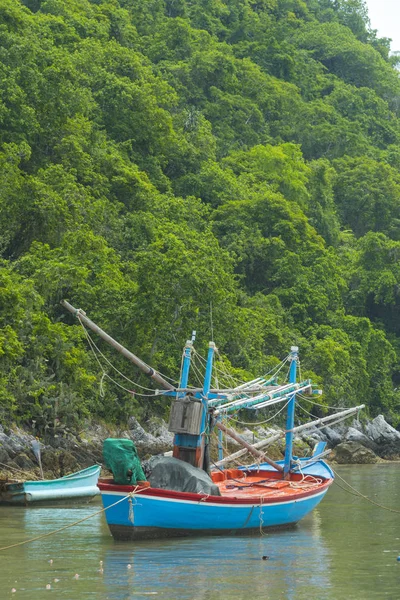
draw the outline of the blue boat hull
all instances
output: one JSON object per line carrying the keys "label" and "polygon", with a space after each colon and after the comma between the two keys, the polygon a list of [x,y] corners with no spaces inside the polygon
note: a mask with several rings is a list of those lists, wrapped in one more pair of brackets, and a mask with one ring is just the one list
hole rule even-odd
{"label": "blue boat hull", "polygon": [[113,537],[118,540],[129,540],[196,535],[219,535],[256,533],[267,528],[280,528],[294,525],[315,508],[324,497],[329,487],[329,482],[324,488],[292,500],[281,500],[264,502],[262,498],[244,502],[225,500],[224,498],[182,493],[169,493],[165,490],[149,489],[127,498],[127,491],[121,490],[117,491],[105,490],[100,486],[106,518]]}

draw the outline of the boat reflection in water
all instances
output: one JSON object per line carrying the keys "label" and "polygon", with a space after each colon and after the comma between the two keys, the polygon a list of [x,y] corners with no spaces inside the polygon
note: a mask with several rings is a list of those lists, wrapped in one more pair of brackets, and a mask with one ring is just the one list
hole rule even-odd
{"label": "boat reflection in water", "polygon": [[[191,599],[198,600],[249,599],[249,592],[252,598],[274,599],[283,597],[290,600],[297,598],[324,598],[326,590],[330,588],[329,573],[329,554],[321,535],[319,514],[317,509],[303,520],[301,527],[254,537],[234,537],[190,538],[172,540],[143,541],[135,546],[128,543],[119,543],[107,550],[104,556],[104,581],[108,600],[143,598],[149,596],[173,598],[177,600]],[[262,556],[269,556],[268,560],[263,560]]]}

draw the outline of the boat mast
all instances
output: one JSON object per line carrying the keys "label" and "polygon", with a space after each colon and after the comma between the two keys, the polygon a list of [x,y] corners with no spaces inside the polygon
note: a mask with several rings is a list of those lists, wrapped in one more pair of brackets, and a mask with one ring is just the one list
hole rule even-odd
{"label": "boat mast", "polygon": [[[181,450],[196,449],[196,436],[181,431],[174,434],[173,449],[173,457],[189,462],[188,457],[183,454]],[[179,387],[179,389],[183,389],[187,388],[188,384],[191,361],[191,355],[196,332],[193,331],[191,340],[187,340],[184,349],[182,369]],[[177,391],[174,395],[176,399],[181,399],[185,398],[185,392]],[[186,410],[182,414],[181,427],[186,418]]]}
{"label": "boat mast", "polygon": [[201,469],[208,470],[208,461],[206,456],[207,448],[206,442],[209,416],[208,411],[208,400],[210,391],[215,344],[210,341],[203,387],[201,392],[183,392],[188,383],[192,347],[194,336],[191,341],[186,342],[184,353],[183,364],[180,386],[175,392],[165,392],[175,398],[171,408],[169,430],[175,434],[174,439],[173,456]]}
{"label": "boat mast", "polygon": [[209,342],[209,347],[202,394],[201,400],[203,409],[202,413],[201,430],[199,442],[200,449],[198,467],[208,469],[209,463],[209,458],[205,462],[206,438],[206,432],[208,425],[208,398],[211,386],[212,373],[213,367],[213,361],[216,347],[214,342]]}
{"label": "boat mast", "polygon": [[[295,410],[295,403],[296,393],[293,393],[288,403],[285,440],[284,476],[284,478],[288,478],[290,472],[292,459],[293,445],[293,440],[294,434],[293,434]],[[298,346],[291,346],[290,360],[289,383],[295,383],[296,381],[298,354]]]}

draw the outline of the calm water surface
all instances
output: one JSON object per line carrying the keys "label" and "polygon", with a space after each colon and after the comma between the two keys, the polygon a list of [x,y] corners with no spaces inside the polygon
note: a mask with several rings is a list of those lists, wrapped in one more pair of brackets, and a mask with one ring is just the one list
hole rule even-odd
{"label": "calm water surface", "polygon": [[[207,538],[131,543],[115,543],[109,534],[103,515],[98,515],[61,533],[16,548],[0,551],[0,600],[39,600],[50,597],[63,600],[134,600],[152,597],[164,600],[255,600],[259,599],[336,600],[400,599],[400,563],[396,560],[400,553],[400,514],[385,511],[347,493],[334,484],[318,508],[293,530],[256,537]],[[98,502],[76,508],[16,508],[0,507],[0,547],[35,537],[81,519],[99,509]],[[356,488],[379,503],[400,511],[400,464],[381,465],[339,468],[337,472]],[[264,562],[261,555],[267,555],[271,558]],[[103,560],[103,573],[99,571]]]}

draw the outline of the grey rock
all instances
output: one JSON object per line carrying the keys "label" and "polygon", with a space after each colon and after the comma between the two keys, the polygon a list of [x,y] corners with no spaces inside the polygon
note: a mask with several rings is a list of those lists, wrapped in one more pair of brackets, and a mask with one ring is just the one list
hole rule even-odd
{"label": "grey rock", "polygon": [[364,431],[363,428],[362,424],[358,419],[354,419],[352,425],[352,427],[358,431],[362,432]]}
{"label": "grey rock", "polygon": [[0,464],[0,468],[9,463],[10,459],[10,458],[7,452],[4,447],[0,445]]}
{"label": "grey rock", "polygon": [[167,446],[172,446],[174,437],[174,434],[168,430],[168,426],[166,422],[162,419],[155,418],[151,418],[148,423],[147,427],[149,433],[161,443],[163,443]]}
{"label": "grey rock", "polygon": [[261,440],[256,436],[255,432],[251,431],[251,430],[246,428],[246,429],[239,434],[242,439],[249,444],[254,444]]}
{"label": "grey rock", "polygon": [[378,458],[372,450],[356,442],[349,441],[340,443],[335,449],[335,459],[338,464],[373,464],[378,462]]}
{"label": "grey rock", "polygon": [[358,443],[374,451],[377,451],[377,445],[368,437],[360,431],[352,427],[349,427],[347,432],[344,438],[344,441],[349,441]]}
{"label": "grey rock", "polygon": [[312,436],[310,436],[305,433],[299,437],[295,436],[294,441],[295,444],[299,441],[306,444],[310,449],[311,450],[313,449],[315,445],[320,440],[316,440],[316,438]]}
{"label": "grey rock", "polygon": [[385,421],[383,415],[379,415],[371,422],[367,424],[365,429],[366,435],[370,438],[377,444],[394,444],[400,443],[400,433]]}
{"label": "grey rock", "polygon": [[257,436],[260,440],[273,436],[279,433],[281,433],[279,429],[259,426],[256,426],[254,430]]}
{"label": "grey rock", "polygon": [[128,421],[129,436],[135,444],[139,444],[141,445],[154,443],[155,438],[150,434],[148,434],[140,424],[135,417],[131,416]]}
{"label": "grey rock", "polygon": [[305,431],[304,435],[311,438],[314,442],[323,441],[327,441],[327,438],[325,433],[323,429],[319,429],[315,426],[313,426]]}
{"label": "grey rock", "polygon": [[37,463],[32,460],[28,455],[23,452],[21,453],[20,453],[15,457],[14,461],[18,466],[19,469],[29,471],[34,469],[37,465]]}
{"label": "grey rock", "polygon": [[[262,439],[266,439],[264,437],[264,436],[261,438],[256,435],[252,430],[246,428],[244,431],[238,432],[237,432],[240,437],[241,438],[247,443],[252,445],[256,443]],[[234,439],[229,436],[225,436],[231,446],[241,448],[242,446],[238,441]],[[270,436],[265,436],[265,437],[269,437]]]}
{"label": "grey rock", "polygon": [[[156,435],[149,433],[140,425],[136,418],[130,417],[128,424],[129,428],[128,437],[134,442],[141,457],[145,457],[150,455],[161,454],[172,449],[173,435],[168,430],[166,424],[157,419],[149,421],[148,425]],[[120,437],[125,437],[123,432]]]}
{"label": "grey rock", "polygon": [[334,447],[341,443],[342,439],[342,435],[335,429],[331,427],[328,426],[324,428],[325,435],[330,446]]}

